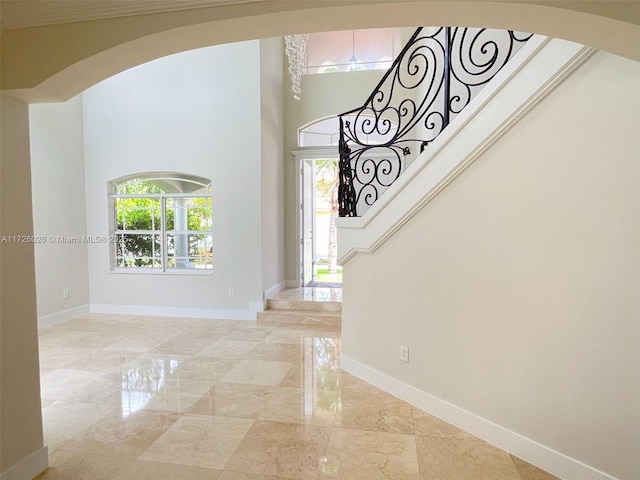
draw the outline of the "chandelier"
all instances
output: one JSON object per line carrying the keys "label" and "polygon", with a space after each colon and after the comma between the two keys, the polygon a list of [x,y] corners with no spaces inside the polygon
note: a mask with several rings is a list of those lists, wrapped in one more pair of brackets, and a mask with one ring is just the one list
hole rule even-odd
{"label": "chandelier", "polygon": [[310,35],[308,34],[299,34],[295,35],[289,35],[285,36],[285,51],[288,61],[288,70],[291,76],[292,86],[292,90],[294,94],[294,99],[300,101],[301,99],[301,78],[305,73],[307,47]]}

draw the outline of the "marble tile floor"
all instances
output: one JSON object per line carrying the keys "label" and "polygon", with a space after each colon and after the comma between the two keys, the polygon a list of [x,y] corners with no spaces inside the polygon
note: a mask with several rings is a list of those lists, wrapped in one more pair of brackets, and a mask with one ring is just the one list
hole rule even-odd
{"label": "marble tile floor", "polygon": [[40,330],[41,378],[45,443],[50,449],[50,468],[37,478],[44,480],[282,480],[286,479],[309,480],[548,480],[556,478],[355,378],[340,369],[341,343],[338,332],[258,326],[255,322],[91,314]]}
{"label": "marble tile floor", "polygon": [[285,300],[297,300],[323,302],[342,302],[342,288],[318,287],[303,287],[301,288],[295,288],[287,289],[273,296],[272,299]]}

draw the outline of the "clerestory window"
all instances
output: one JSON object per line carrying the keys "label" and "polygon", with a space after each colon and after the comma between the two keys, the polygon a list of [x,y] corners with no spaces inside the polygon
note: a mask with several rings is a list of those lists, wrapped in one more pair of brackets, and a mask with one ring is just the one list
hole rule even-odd
{"label": "clerestory window", "polygon": [[182,272],[206,271],[212,269],[213,255],[212,210],[211,180],[192,175],[165,172],[155,173],[140,173],[110,182],[111,197],[111,230],[115,240],[112,253],[112,265],[115,270],[123,271]]}
{"label": "clerestory window", "polygon": [[401,36],[401,29],[395,28],[381,28],[375,29],[322,32],[310,34],[307,50],[305,74],[314,74],[348,72],[366,70],[386,70],[392,65],[392,59],[396,57],[402,49],[403,43]]}

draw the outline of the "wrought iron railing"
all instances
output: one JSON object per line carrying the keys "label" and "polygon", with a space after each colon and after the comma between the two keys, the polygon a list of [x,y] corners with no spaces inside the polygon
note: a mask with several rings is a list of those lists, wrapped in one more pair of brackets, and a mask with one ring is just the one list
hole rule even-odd
{"label": "wrought iron railing", "polygon": [[410,162],[431,143],[468,104],[478,91],[491,80],[532,34],[476,28],[449,27],[427,28],[419,27],[362,107],[340,114],[339,216],[360,216],[395,181]]}

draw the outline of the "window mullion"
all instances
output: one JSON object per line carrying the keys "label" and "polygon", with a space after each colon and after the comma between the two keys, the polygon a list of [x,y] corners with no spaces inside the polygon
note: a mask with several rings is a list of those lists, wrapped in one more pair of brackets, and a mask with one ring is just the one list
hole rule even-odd
{"label": "window mullion", "polygon": [[167,251],[168,245],[166,231],[166,196],[162,195],[160,200],[161,204],[161,223],[160,227],[161,237],[161,243],[162,249],[161,253],[162,263],[162,271],[165,272],[167,271]]}

